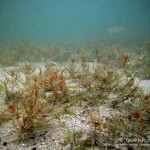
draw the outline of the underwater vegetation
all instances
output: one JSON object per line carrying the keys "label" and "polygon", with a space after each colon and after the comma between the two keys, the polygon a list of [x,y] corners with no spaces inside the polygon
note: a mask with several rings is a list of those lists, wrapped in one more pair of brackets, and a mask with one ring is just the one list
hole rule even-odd
{"label": "underwater vegetation", "polygon": [[0,65],[1,67],[12,66],[16,66],[20,63],[25,62],[37,63],[42,62],[46,63],[50,61],[53,61],[58,63],[62,63],[66,62],[72,57],[76,57],[78,58],[83,54],[88,56],[88,61],[91,62],[96,62],[104,64],[107,64],[108,68],[111,68],[113,63],[113,68],[119,69],[118,60],[119,62],[118,58],[125,53],[127,53],[131,56],[130,59],[130,68],[127,68],[135,72],[133,73],[138,72],[138,77],[142,78],[143,79],[149,79],[150,77],[150,71],[149,69],[150,63],[149,59],[150,55],[150,44],[149,40],[143,41],[139,46],[135,43],[130,43],[129,48],[126,48],[126,43],[122,43],[118,41],[107,40],[101,39],[96,39],[92,41],[90,41],[82,45],[76,46],[69,44],[58,44],[48,43],[45,45],[38,45],[34,43],[29,42],[26,38],[17,43],[11,43],[1,44],[0,47]]}
{"label": "underwater vegetation", "polygon": [[34,66],[33,68],[31,64],[26,64],[17,70],[12,70],[6,71],[5,75],[5,79],[2,83],[3,87],[3,95],[6,106],[4,113],[0,114],[6,116],[5,120],[6,119],[12,120],[14,127],[15,127],[19,137],[23,138],[25,136],[33,132],[36,128],[42,127],[46,124],[47,120],[46,122],[47,115],[53,112],[53,106],[49,104],[48,106],[47,103],[44,99],[41,99],[41,94],[42,94],[39,87],[39,81],[37,76],[33,76],[32,74],[34,70]]}
{"label": "underwater vegetation", "polygon": [[[127,53],[121,54],[118,59],[118,71],[114,65],[114,69],[102,63],[89,63],[90,55],[87,53],[82,53],[79,57],[75,55],[71,57],[68,63],[65,67],[61,68],[57,66],[53,66],[49,63],[45,64],[44,69],[37,67],[30,63],[24,63],[15,69],[7,69],[0,74],[4,77],[1,81],[1,97],[4,102],[4,107],[0,112],[0,124],[2,125],[9,122],[13,125],[19,141],[23,141],[29,137],[33,136],[36,131],[51,127],[53,122],[59,122],[63,128],[67,127],[61,122],[63,116],[67,119],[66,115],[74,117],[79,116],[72,110],[75,106],[75,109],[81,108],[86,121],[86,125],[89,129],[90,132],[79,133],[75,130],[71,131],[67,129],[61,147],[69,146],[73,149],[80,149],[97,148],[101,149],[108,148],[110,144],[114,148],[119,142],[130,145],[127,141],[138,140],[140,145],[140,141],[147,143],[149,139],[150,105],[150,93],[145,93],[141,87],[136,82],[137,72],[132,72],[131,55]],[[99,109],[103,106],[112,112],[106,117],[101,116],[104,112]]]}

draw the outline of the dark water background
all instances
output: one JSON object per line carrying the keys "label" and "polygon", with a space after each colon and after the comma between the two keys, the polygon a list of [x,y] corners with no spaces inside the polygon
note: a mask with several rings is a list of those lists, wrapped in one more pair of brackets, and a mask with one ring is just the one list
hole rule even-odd
{"label": "dark water background", "polygon": [[[150,0],[0,0],[0,43],[8,41],[14,42],[23,38],[29,39],[29,41],[42,43],[47,42],[64,42],[81,43],[90,40],[99,38],[110,39],[131,40],[135,41],[140,40],[145,40],[150,38]],[[112,27],[123,27],[131,30],[131,32],[125,32],[115,33],[105,32]]]}

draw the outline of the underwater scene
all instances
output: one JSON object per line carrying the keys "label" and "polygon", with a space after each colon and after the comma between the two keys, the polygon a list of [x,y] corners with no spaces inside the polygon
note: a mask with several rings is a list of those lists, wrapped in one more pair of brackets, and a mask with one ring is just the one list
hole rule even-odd
{"label": "underwater scene", "polygon": [[150,150],[150,0],[0,0],[0,149],[4,150]]}

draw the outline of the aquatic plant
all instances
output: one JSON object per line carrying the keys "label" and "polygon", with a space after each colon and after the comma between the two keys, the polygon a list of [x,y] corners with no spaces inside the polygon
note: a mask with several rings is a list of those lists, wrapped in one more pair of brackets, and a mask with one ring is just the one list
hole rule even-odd
{"label": "aquatic plant", "polygon": [[[80,114],[90,120],[87,124],[90,129],[90,134],[84,138],[76,133],[68,130],[65,136],[65,145],[69,143],[75,149],[98,148],[106,148],[108,144],[115,145],[120,139],[125,138],[132,140],[134,138],[138,138],[146,140],[148,137],[146,132],[149,132],[149,100],[150,98],[149,93],[145,94],[135,81],[136,79],[137,73],[133,73],[130,69],[130,61],[132,57],[126,53],[121,55],[119,61],[120,68],[117,70],[98,63],[92,66],[87,62],[88,58],[84,56],[79,58],[70,58],[69,67],[60,70],[59,67],[48,64],[45,65],[45,69],[37,68],[33,65],[29,63],[26,63],[16,70],[8,70],[3,73],[4,78],[1,82],[3,88],[2,90],[2,94],[6,104],[5,110],[0,112],[0,123],[10,120],[13,123],[17,132],[21,139],[33,133],[39,129],[42,129],[51,123],[52,119],[61,119],[64,114],[76,116],[72,108],[81,108],[83,112]],[[97,110],[104,104],[110,109],[110,114],[113,114],[108,117],[101,117],[101,113]],[[96,114],[100,115],[98,118]],[[113,113],[117,111],[117,114]]]}
{"label": "aquatic plant", "polygon": [[78,137],[76,132],[75,131],[73,132],[68,129],[67,128],[66,134],[64,138],[64,144],[70,143],[72,147],[75,147],[77,144],[77,137]]}
{"label": "aquatic plant", "polygon": [[69,64],[68,65],[65,69],[65,70],[69,75],[71,79],[75,79],[77,75],[78,71],[77,57],[73,56],[71,56],[69,60]]}
{"label": "aquatic plant", "polygon": [[134,56],[133,57],[132,61],[131,66],[133,72],[138,72],[138,77],[140,77],[142,79],[149,79],[150,77],[150,68],[149,70],[150,63],[149,59],[150,55],[148,51],[145,51],[143,48],[141,53]]}
{"label": "aquatic plant", "polygon": [[46,94],[44,93],[49,93],[49,94],[48,98],[47,98],[50,103],[55,102],[53,103],[62,102],[64,99],[64,102],[67,98],[68,92],[68,88],[66,84],[66,75],[65,77],[63,71],[60,71],[57,69],[48,68],[50,69],[46,69],[44,73],[40,73],[38,76],[38,80],[41,91],[41,93]]}
{"label": "aquatic plant", "polygon": [[[106,134],[107,136],[102,140],[113,145],[118,141],[123,138],[127,138],[131,140],[133,139],[132,136],[138,138],[142,138],[147,141],[146,133],[150,131],[148,131],[148,125],[149,119],[148,115],[149,111],[149,94],[143,94],[142,89],[138,85],[138,83],[135,83],[137,73],[133,74],[128,68],[130,68],[130,58],[129,54],[125,54],[121,56],[122,64],[122,69],[118,72],[112,71],[101,66],[97,66],[91,69],[87,64],[82,66],[85,68],[77,71],[80,76],[76,82],[78,82],[80,87],[86,91],[79,92],[82,94],[81,99],[77,102],[85,101],[89,102],[93,105],[99,107],[99,104],[107,103],[111,106],[121,111],[121,114],[115,117],[114,116],[108,121],[103,124],[102,130],[98,130],[89,138],[88,143],[91,147],[93,145],[93,139],[97,140],[101,147],[105,146],[105,144],[100,142],[100,135]],[[101,125],[101,121],[98,119],[92,119],[93,126],[97,129]],[[83,146],[83,143],[77,143],[81,146]],[[114,98],[111,98],[112,93],[114,96]],[[129,107],[126,105],[130,103]],[[85,141],[85,147],[87,146]]]}
{"label": "aquatic plant", "polygon": [[30,98],[25,101],[23,101],[19,103],[9,103],[7,107],[8,107],[7,109],[10,114],[12,118],[10,119],[12,120],[18,134],[21,138],[23,138],[33,133],[33,131],[35,131],[41,127],[45,126],[46,125],[48,120],[46,118],[48,114],[48,113],[52,112],[53,108],[52,106],[48,105],[47,105],[45,101],[38,100],[35,93],[35,97],[31,98],[30,100]]}
{"label": "aquatic plant", "polygon": [[82,70],[80,77],[78,80],[79,84],[84,90],[86,94],[85,95],[86,99],[91,103],[96,105],[98,103],[102,103],[106,102],[107,99],[112,92],[115,91],[116,88],[120,81],[119,77],[120,75],[115,74],[113,71],[108,69],[108,70],[101,66],[98,65],[93,68],[95,69],[92,69],[88,66]]}
{"label": "aquatic plant", "polygon": [[3,111],[5,110],[0,110],[0,126],[4,123],[12,119],[9,113],[5,112]]}
{"label": "aquatic plant", "polygon": [[[42,87],[40,85],[39,79],[37,75],[33,75],[34,70],[31,65],[27,64],[26,64],[20,68],[21,72],[18,72],[14,70],[7,71],[4,75],[5,77],[4,81],[2,81],[4,93],[4,98],[6,105],[6,109],[2,112],[3,116],[7,116],[6,118],[11,119],[15,127],[19,137],[23,138],[31,134],[36,130],[47,125],[49,120],[46,118],[50,117],[50,116],[54,109],[54,106],[49,104],[46,100],[46,99],[42,98],[41,91],[42,91]],[[58,77],[61,78],[60,81],[64,81],[62,78],[62,74]],[[64,88],[63,90],[62,88],[63,94],[65,94]],[[60,83],[63,84],[63,82],[59,82],[58,84],[60,85]],[[21,78],[23,75],[24,79]],[[3,120],[3,118],[0,119]]]}
{"label": "aquatic plant", "polygon": [[21,100],[19,99],[23,96],[22,95],[21,91],[18,91],[16,90],[18,85],[19,85],[19,73],[15,70],[12,69],[12,70],[7,71],[2,75],[6,78],[2,81],[1,82],[1,83],[3,87],[3,93],[2,91],[4,99],[4,100],[6,104],[12,101],[16,101]]}

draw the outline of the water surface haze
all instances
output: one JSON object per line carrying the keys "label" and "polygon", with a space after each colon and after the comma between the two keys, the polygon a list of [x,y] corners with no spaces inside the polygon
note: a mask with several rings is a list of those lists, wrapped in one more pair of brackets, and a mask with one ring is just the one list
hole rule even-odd
{"label": "water surface haze", "polygon": [[[15,41],[19,40],[24,37],[32,41],[41,42],[47,42],[51,41],[56,42],[64,42],[81,43],[90,40],[98,38],[111,39],[117,38],[118,39],[146,39],[150,38],[150,30],[149,26],[150,22],[150,9],[149,11],[150,1],[148,0],[0,0],[0,42],[7,41]],[[124,28],[132,32],[107,32],[111,27],[120,28]]]}

